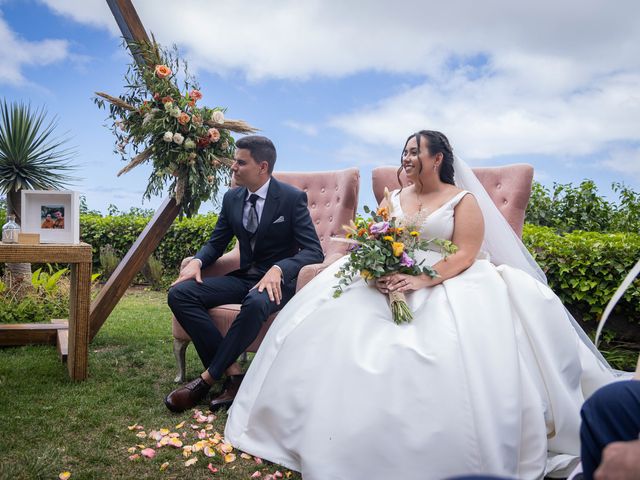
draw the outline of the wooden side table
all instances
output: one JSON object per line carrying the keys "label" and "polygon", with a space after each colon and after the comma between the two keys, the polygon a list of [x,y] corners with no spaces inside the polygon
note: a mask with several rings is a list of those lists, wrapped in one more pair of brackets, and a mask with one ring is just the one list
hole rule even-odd
{"label": "wooden side table", "polygon": [[[71,286],[69,303],[68,342],[68,351],[67,366],[70,377],[74,380],[83,380],[87,378],[88,362],[90,289],[91,279],[92,253],[91,246],[85,243],[75,244],[40,244],[36,245],[18,244],[6,244],[0,243],[0,262],[15,263],[27,262],[32,263],[71,263]],[[21,345],[31,343],[49,343],[53,337],[55,343],[56,331],[65,327],[60,324],[34,324],[0,325],[0,346],[13,345]]]}

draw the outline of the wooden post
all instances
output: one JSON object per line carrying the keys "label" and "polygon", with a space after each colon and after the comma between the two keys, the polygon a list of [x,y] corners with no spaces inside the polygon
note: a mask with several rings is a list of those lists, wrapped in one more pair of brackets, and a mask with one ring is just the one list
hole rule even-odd
{"label": "wooden post", "polygon": [[[157,247],[179,213],[179,208],[173,198],[167,198],[117,267],[90,307],[90,326],[89,339],[93,339],[112,311],[124,294],[134,278],[150,256]],[[130,49],[133,43],[149,42],[149,38],[139,18],[131,0],[106,0]],[[132,51],[138,63],[145,62],[136,51],[134,47]]]}

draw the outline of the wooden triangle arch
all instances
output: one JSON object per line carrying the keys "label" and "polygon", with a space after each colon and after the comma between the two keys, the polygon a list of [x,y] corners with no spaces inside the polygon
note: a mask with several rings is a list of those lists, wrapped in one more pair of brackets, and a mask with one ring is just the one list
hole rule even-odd
{"label": "wooden triangle arch", "polygon": [[[165,199],[143,231],[117,267],[91,305],[90,310],[90,341],[94,338],[108,317],[124,294],[136,275],[141,269],[151,254],[157,247],[179,213],[179,208],[173,197]],[[131,50],[133,43],[149,42],[149,38],[139,18],[131,0],[106,0],[121,31]],[[144,60],[132,50],[137,63]]]}

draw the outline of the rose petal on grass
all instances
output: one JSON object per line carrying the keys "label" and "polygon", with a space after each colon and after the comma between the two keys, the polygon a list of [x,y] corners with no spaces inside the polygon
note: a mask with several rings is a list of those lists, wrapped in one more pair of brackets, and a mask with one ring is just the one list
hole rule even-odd
{"label": "rose petal on grass", "polygon": [[212,457],[216,456],[215,449],[208,445],[204,447],[203,451],[204,455],[208,457]]}
{"label": "rose petal on grass", "polygon": [[161,440],[164,435],[160,432],[153,430],[155,431],[151,431],[148,436],[154,440],[159,441]]}
{"label": "rose petal on grass", "polygon": [[170,430],[165,428],[161,428],[160,431],[160,433],[164,436],[169,434],[170,432]]}
{"label": "rose petal on grass", "polygon": [[154,449],[150,448],[144,448],[140,453],[145,457],[150,459],[155,457],[156,453],[156,452]]}
{"label": "rose petal on grass", "polygon": [[140,456],[139,454],[134,454],[128,457],[128,459],[132,461],[137,460],[141,457]]}
{"label": "rose petal on grass", "polygon": [[293,474],[291,471],[287,471],[285,475],[286,478],[290,478]]}
{"label": "rose petal on grass", "polygon": [[240,454],[240,456],[241,458],[250,460],[252,457],[250,455],[243,452],[243,453]]}
{"label": "rose petal on grass", "polygon": [[228,453],[224,455],[224,459],[225,463],[230,463],[236,460],[236,455],[232,453]]}
{"label": "rose petal on grass", "polygon": [[208,431],[213,429],[215,427],[211,424],[207,424],[205,427],[205,431],[206,430]]}
{"label": "rose petal on grass", "polygon": [[226,454],[229,453],[231,453],[233,451],[233,447],[231,444],[224,442],[226,443],[221,443],[219,446],[220,451],[221,451]]}
{"label": "rose petal on grass", "polygon": [[160,467],[160,471],[163,471],[167,469],[169,465],[169,462],[164,462]]}
{"label": "rose petal on grass", "polygon": [[137,444],[136,447],[140,449],[143,449],[147,447],[143,444]]}
{"label": "rose petal on grass", "polygon": [[197,433],[197,437],[200,439],[203,439],[208,437],[206,430],[202,429]]}
{"label": "rose petal on grass", "polygon": [[259,478],[263,475],[262,474],[261,472],[257,470],[258,471],[256,471],[252,474],[250,478]]}
{"label": "rose petal on grass", "polygon": [[185,425],[185,421],[181,422],[175,426],[176,429],[180,429],[181,428]]}
{"label": "rose petal on grass", "polygon": [[67,471],[63,471],[65,472],[61,472],[58,476],[59,480],[68,480],[71,476],[71,472]]}
{"label": "rose petal on grass", "polygon": [[130,430],[131,431],[137,428],[138,424],[137,426],[137,423],[133,425],[127,427],[129,431]]}
{"label": "rose petal on grass", "polygon": [[132,454],[136,452],[137,448],[135,447],[131,447],[127,449],[128,453]]}
{"label": "rose petal on grass", "polygon": [[180,448],[183,446],[183,442],[178,438],[173,437],[175,438],[169,438],[168,445],[169,445],[176,448]]}
{"label": "rose petal on grass", "polygon": [[207,467],[209,471],[210,471],[215,474],[216,473],[218,472],[218,468],[214,467],[210,462]]}
{"label": "rose petal on grass", "polygon": [[274,475],[274,477],[279,479],[282,478],[283,478],[283,474],[279,471],[275,471],[273,475]]}
{"label": "rose petal on grass", "polygon": [[169,433],[168,437],[173,438],[175,438],[180,437],[180,433],[174,432],[170,433]]}
{"label": "rose petal on grass", "polygon": [[143,431],[141,431],[136,434],[136,437],[141,438],[146,438],[147,436],[147,434]]}
{"label": "rose petal on grass", "polygon": [[263,464],[263,460],[259,457],[254,457],[254,462],[255,460],[256,464]]}
{"label": "rose petal on grass", "polygon": [[185,462],[185,466],[188,467],[196,463],[198,459],[196,457],[190,459]]}

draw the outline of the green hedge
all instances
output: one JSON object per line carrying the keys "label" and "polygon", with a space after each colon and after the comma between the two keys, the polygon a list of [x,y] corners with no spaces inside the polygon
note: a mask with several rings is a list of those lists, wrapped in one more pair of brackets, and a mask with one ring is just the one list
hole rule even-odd
{"label": "green hedge", "polygon": [[[529,225],[524,226],[523,241],[547,276],[549,285],[575,315],[586,321],[594,321],[601,315],[608,302],[626,275],[640,257],[640,235],[632,233],[605,233],[576,231],[562,235],[555,234],[552,228]],[[638,278],[618,303],[615,312],[635,324],[640,322],[640,282]]]}
{"label": "green hedge", "polygon": [[[94,270],[99,269],[99,255],[100,247],[108,244],[112,245],[119,256],[123,257],[148,223],[150,219],[146,217],[128,215],[116,216],[81,215],[80,224],[81,240],[92,245],[93,254]],[[186,256],[195,254],[202,245],[209,239],[217,221],[217,215],[211,213],[206,215],[198,215],[193,217],[176,220],[160,243],[154,254],[162,263],[166,272],[177,272],[181,260]]]}
{"label": "green hedge", "polygon": [[[640,257],[640,235],[629,233],[574,232],[560,235],[550,228],[531,225],[524,225],[523,241],[547,275],[549,285],[559,296],[572,313],[582,320],[591,321],[599,317],[607,303],[626,274]],[[109,216],[81,215],[81,239],[93,246],[94,270],[99,271],[99,250],[102,245],[111,244],[120,256],[124,255],[148,222],[149,218],[131,215]],[[218,217],[211,213],[175,221],[155,252],[168,274],[176,273],[181,260],[186,256],[193,254],[209,239]],[[615,313],[626,316],[632,323],[640,323],[640,280],[637,280],[620,301]]]}

